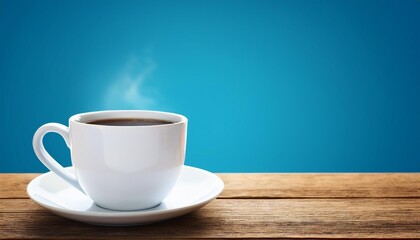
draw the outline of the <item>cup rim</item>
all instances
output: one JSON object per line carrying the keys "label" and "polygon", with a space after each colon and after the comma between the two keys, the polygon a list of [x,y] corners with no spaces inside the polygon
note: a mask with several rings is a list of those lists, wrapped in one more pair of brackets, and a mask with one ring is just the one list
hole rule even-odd
{"label": "cup rim", "polygon": [[[185,124],[188,122],[188,119],[184,116],[180,114],[169,112],[149,110],[103,110],[99,111],[95,111],[80,113],[74,115],[69,118],[69,125],[74,124],[88,126],[104,128],[150,128],[170,126]],[[117,113],[130,114],[141,114],[152,115],[154,116],[159,115],[163,117],[154,117],[154,119],[159,119],[169,121],[173,122],[172,123],[161,125],[155,125],[133,126],[116,126],[104,125],[90,124],[86,122],[81,120],[82,119],[87,117],[92,119],[90,121],[98,119],[103,119],[108,117],[103,117],[95,118],[94,116],[98,115],[102,115],[119,114]],[[168,118],[172,119],[176,118],[179,120],[169,120]]]}

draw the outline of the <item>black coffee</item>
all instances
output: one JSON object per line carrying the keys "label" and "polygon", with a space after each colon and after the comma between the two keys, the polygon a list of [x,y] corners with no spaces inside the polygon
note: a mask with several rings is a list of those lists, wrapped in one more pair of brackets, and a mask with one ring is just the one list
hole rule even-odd
{"label": "black coffee", "polygon": [[101,125],[114,126],[146,126],[159,125],[170,124],[174,122],[172,122],[158,119],[152,119],[132,118],[122,118],[118,119],[103,119],[87,122],[89,124]]}

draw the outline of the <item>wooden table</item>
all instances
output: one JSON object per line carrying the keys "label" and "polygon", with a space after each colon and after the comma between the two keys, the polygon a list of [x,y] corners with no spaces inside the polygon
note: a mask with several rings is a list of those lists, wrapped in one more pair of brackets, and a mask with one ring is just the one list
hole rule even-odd
{"label": "wooden table", "polygon": [[91,239],[176,238],[180,239],[217,238],[283,238],[287,239],[300,238],[368,238],[373,239],[420,238],[420,174],[218,174],[225,181],[225,189],[219,198],[198,211],[182,217],[151,225],[128,227],[106,227],[94,226],[68,220],[50,213],[37,205],[29,199],[26,193],[26,185],[38,174],[0,174],[0,239],[20,239],[25,238],[52,239]]}

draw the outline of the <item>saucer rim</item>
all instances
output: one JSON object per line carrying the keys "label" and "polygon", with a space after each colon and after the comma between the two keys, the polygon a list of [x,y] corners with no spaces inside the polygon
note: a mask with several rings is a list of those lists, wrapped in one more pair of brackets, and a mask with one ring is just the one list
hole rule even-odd
{"label": "saucer rim", "polygon": [[[29,197],[32,201],[48,210],[60,213],[68,214],[79,215],[94,217],[109,217],[113,218],[124,217],[144,217],[156,215],[161,214],[165,214],[183,211],[205,205],[211,201],[217,198],[224,189],[224,183],[222,179],[217,175],[206,170],[195,167],[184,165],[183,169],[185,168],[200,172],[210,177],[214,178],[215,184],[211,191],[201,197],[194,203],[179,207],[165,209],[161,209],[157,210],[150,209],[127,211],[121,211],[106,209],[110,212],[93,212],[88,210],[82,211],[70,209],[62,207],[58,207],[44,203],[36,198],[36,193],[34,192],[35,184],[37,183],[43,178],[51,174],[56,174],[50,171],[42,174],[33,179],[27,186],[26,190]],[[66,169],[74,169],[71,165],[70,167],[66,167]]]}

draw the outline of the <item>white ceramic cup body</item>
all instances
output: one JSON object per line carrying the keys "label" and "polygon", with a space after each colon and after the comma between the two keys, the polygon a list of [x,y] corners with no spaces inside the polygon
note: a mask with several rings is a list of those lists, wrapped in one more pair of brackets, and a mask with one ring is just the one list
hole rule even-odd
{"label": "white ceramic cup body", "polygon": [[[171,191],[179,178],[185,157],[187,133],[187,119],[181,115],[163,112],[134,110],[130,111],[109,111],[93,112],[74,115],[69,119],[68,138],[67,143],[71,151],[72,163],[76,174],[75,179],[82,190],[88,196],[98,205],[105,208],[116,210],[134,210],[150,208],[159,204]],[[87,124],[87,122],[102,119],[120,119],[123,118],[136,118],[165,120],[173,123],[169,124],[146,126],[114,126]]]}

